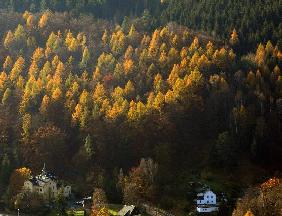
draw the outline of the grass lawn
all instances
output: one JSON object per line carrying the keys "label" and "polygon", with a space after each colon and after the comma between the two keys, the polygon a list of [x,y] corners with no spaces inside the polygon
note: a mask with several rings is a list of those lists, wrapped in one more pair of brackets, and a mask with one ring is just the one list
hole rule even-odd
{"label": "grass lawn", "polygon": [[76,210],[72,211],[68,211],[67,214],[69,216],[84,216],[85,215],[84,211]]}
{"label": "grass lawn", "polygon": [[108,209],[108,212],[111,214],[109,215],[116,216],[118,212],[111,209]]}
{"label": "grass lawn", "polygon": [[115,204],[109,204],[107,207],[110,214],[110,215],[115,216],[116,216],[119,210],[123,208],[123,205]]}

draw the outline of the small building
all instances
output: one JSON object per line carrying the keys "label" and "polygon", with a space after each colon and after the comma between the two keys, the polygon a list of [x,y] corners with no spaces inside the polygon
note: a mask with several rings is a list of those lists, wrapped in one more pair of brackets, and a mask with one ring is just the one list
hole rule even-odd
{"label": "small building", "polygon": [[218,207],[214,206],[215,207],[209,206],[201,206],[199,207],[198,205],[197,210],[197,212],[202,213],[209,213],[218,211]]}
{"label": "small building", "polygon": [[128,206],[126,205],[116,214],[119,216],[141,216],[140,212],[138,208],[136,206],[132,205]]}
{"label": "small building", "polygon": [[65,186],[58,181],[57,177],[52,174],[51,173],[46,171],[45,164],[40,175],[36,175],[38,176],[33,176],[29,179],[24,182],[23,190],[28,191],[35,193],[41,194],[45,199],[51,199],[55,198],[60,194],[61,194],[65,197],[69,197],[71,194],[71,186]]}
{"label": "small building", "polygon": [[196,210],[201,213],[204,212],[213,212],[218,211],[216,196],[216,194],[209,189],[205,191],[197,194],[197,198],[196,202],[197,206]]}
{"label": "small building", "polygon": [[207,190],[207,191],[200,193],[197,194],[197,205],[208,205],[212,204],[216,205],[216,194],[211,191],[212,190]]}
{"label": "small building", "polygon": [[75,204],[81,206],[81,207],[90,209],[92,205],[92,198],[90,195],[89,197],[85,197],[83,198],[79,201],[75,202]]}

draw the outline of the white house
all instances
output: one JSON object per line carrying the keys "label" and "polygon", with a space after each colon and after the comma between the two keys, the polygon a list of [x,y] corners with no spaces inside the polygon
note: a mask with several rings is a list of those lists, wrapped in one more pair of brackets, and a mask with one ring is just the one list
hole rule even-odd
{"label": "white house", "polygon": [[197,205],[209,205],[211,204],[216,205],[216,194],[211,191],[212,190],[207,190],[207,191],[200,193],[197,194]]}
{"label": "white house", "polygon": [[204,212],[209,213],[218,211],[218,207],[197,207],[197,212],[202,213],[206,213]]}
{"label": "white house", "polygon": [[196,199],[197,207],[197,212],[211,212],[218,211],[216,196],[217,195],[210,190],[206,190],[206,191],[197,194],[197,201]]}
{"label": "white house", "polygon": [[40,175],[34,176],[32,177],[28,180],[24,182],[23,190],[34,192],[41,194],[45,199],[50,199],[55,198],[60,194],[61,194],[65,197],[69,197],[71,194],[71,186],[65,186],[59,183],[59,182],[55,176],[45,170],[45,164]]}

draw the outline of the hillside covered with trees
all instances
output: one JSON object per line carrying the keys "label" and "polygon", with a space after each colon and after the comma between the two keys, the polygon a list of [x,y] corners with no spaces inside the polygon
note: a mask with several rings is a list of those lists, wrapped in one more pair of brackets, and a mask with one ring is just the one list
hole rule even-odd
{"label": "hillside covered with trees", "polygon": [[[80,14],[67,13],[79,6],[70,6],[72,1],[48,1],[19,3],[15,1],[1,1],[1,6],[12,10],[0,12],[0,35],[2,39],[0,49],[0,164],[0,195],[11,209],[16,208],[15,203],[25,203],[27,196],[20,196],[22,182],[33,173],[38,173],[44,164],[53,172],[70,183],[78,196],[85,196],[93,193],[94,188],[103,189],[110,203],[149,203],[182,214],[194,208],[189,182],[200,182],[210,185],[218,192],[225,191],[231,200],[242,195],[242,191],[251,185],[261,182],[274,175],[281,175],[282,135],[282,51],[277,37],[269,34],[270,41],[263,35],[253,39],[251,35],[241,36],[245,31],[237,30],[231,24],[221,32],[223,40],[204,34],[196,33],[182,24],[197,28],[183,20],[178,23],[165,23],[156,19],[155,14],[166,14],[172,5],[166,1],[161,4],[148,1],[136,1],[137,11],[131,12],[132,18],[125,18],[121,23],[108,19],[101,19],[109,13],[102,10],[99,18],[95,18],[79,7]],[[94,8],[103,7],[111,1],[85,1],[85,11],[91,3]],[[255,45],[254,51],[243,55],[241,51],[248,39]],[[281,31],[274,18],[273,32]],[[123,16],[129,11],[115,11]],[[27,9],[34,12],[17,13]],[[38,212],[38,201],[33,210]],[[44,8],[44,2],[53,12]],[[149,8],[149,11],[142,12],[143,8]],[[237,207],[246,211],[239,203]],[[39,198],[27,197],[33,201]]]}
{"label": "hillside covered with trees", "polygon": [[18,12],[23,12],[27,10],[33,12],[38,12],[48,10],[63,12],[71,12],[72,15],[77,16],[82,13],[90,14],[98,18],[102,18],[119,22],[126,22],[130,19],[142,15],[145,9],[151,16],[151,23],[150,30],[166,23],[174,21],[181,25],[184,25],[195,31],[199,31],[207,33],[222,40],[227,40],[231,31],[235,28],[237,30],[241,43],[236,49],[242,53],[246,53],[250,51],[254,51],[258,43],[265,43],[270,40],[281,48],[282,44],[282,17],[281,13],[282,9],[282,5],[281,0],[259,0],[255,1],[249,0],[241,0],[237,1],[225,0],[203,0],[199,1],[187,0],[48,0],[42,0],[38,1],[32,0],[2,0],[0,3],[0,8],[7,9]]}

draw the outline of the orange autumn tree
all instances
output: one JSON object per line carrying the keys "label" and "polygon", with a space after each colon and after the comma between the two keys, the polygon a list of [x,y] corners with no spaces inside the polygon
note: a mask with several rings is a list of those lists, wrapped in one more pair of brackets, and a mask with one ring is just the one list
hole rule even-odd
{"label": "orange autumn tree", "polygon": [[106,195],[103,189],[99,188],[95,188],[93,195],[93,200],[92,205],[91,216],[109,216],[110,214],[108,212],[107,208],[105,208],[106,204],[107,204],[107,200]]}
{"label": "orange autumn tree", "polygon": [[10,178],[9,191],[13,197],[14,196],[16,195],[22,190],[23,184],[24,186],[24,181],[25,181],[31,177],[31,170],[29,168],[23,167],[24,168],[19,168],[13,171]]}
{"label": "orange autumn tree", "polygon": [[11,70],[11,69],[13,65],[13,61],[11,57],[11,56],[8,55],[6,58],[4,63],[3,64],[3,69],[7,71]]}
{"label": "orange autumn tree", "polygon": [[262,184],[261,183],[261,188],[264,192],[265,191],[274,187],[278,185],[279,185],[280,181],[278,178],[274,177],[275,178],[272,178]]}
{"label": "orange autumn tree", "polygon": [[254,215],[250,210],[248,211],[247,212],[244,216],[254,216]]}
{"label": "orange autumn tree", "polygon": [[155,191],[155,179],[158,169],[158,165],[151,159],[146,159],[142,158],[138,167],[134,168],[130,171],[129,175],[120,180],[120,182],[122,189],[124,197],[124,202],[127,203],[132,203],[136,204],[141,203],[147,201],[151,201],[154,199]]}
{"label": "orange autumn tree", "polygon": [[4,40],[4,46],[6,49],[10,48],[10,47],[12,44],[14,40],[14,36],[12,32],[10,31],[9,30]]}
{"label": "orange autumn tree", "polygon": [[237,29],[233,29],[230,39],[230,43],[231,45],[235,45],[238,44],[239,40],[237,31],[235,30]]}
{"label": "orange autumn tree", "polygon": [[44,12],[40,19],[38,23],[39,28],[43,28],[47,25],[50,14],[50,13],[51,12],[48,11]]}

